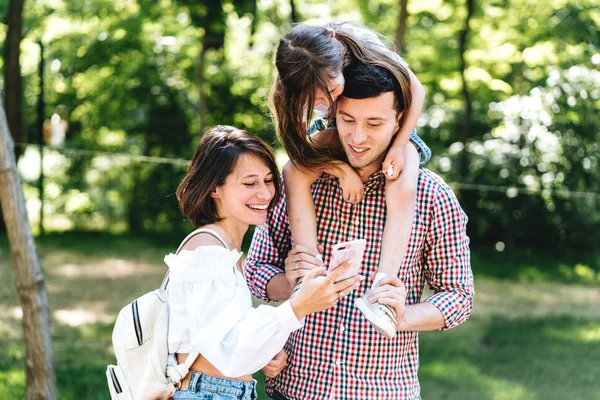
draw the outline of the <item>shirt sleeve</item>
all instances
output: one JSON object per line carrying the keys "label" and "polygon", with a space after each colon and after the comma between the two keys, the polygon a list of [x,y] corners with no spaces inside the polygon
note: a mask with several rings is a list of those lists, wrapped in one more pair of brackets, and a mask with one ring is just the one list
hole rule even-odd
{"label": "shirt sleeve", "polygon": [[470,263],[469,239],[466,233],[466,227],[468,219],[451,189],[443,185],[437,192],[432,212],[432,224],[426,237],[425,260],[425,277],[434,294],[425,300],[438,308],[444,316],[445,324],[442,330],[453,328],[468,319],[471,311],[474,292],[473,276]]}
{"label": "shirt sleeve", "polygon": [[[288,301],[277,307],[262,305],[257,308],[252,308],[250,296],[241,295],[239,291],[245,289],[240,284],[240,279],[244,284],[242,276],[234,271],[233,263],[228,266],[220,265],[216,269],[209,265],[206,269],[199,265],[187,265],[185,277],[171,281],[169,291],[169,302],[173,312],[179,312],[179,317],[185,319],[190,331],[190,341],[194,348],[224,375],[231,378],[254,373],[266,365],[283,347],[290,333],[302,327]],[[210,258],[205,255],[196,258],[196,264],[206,264]]]}
{"label": "shirt sleeve", "polygon": [[284,272],[284,261],[292,247],[291,240],[291,235],[286,211],[285,194],[283,194],[278,204],[269,211],[269,215],[265,224],[257,227],[255,231],[245,263],[244,273],[251,292],[254,296],[265,301],[269,301],[267,293],[267,286],[270,280],[276,275]]}

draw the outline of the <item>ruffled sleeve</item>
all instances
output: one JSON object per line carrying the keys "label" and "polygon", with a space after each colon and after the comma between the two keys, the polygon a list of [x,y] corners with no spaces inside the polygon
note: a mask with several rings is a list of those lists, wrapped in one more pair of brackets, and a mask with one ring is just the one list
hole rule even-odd
{"label": "ruffled sleeve", "polygon": [[218,279],[230,280],[235,278],[235,264],[243,254],[234,250],[232,251],[220,246],[202,246],[192,251],[183,250],[178,254],[168,254],[163,261],[169,266],[170,272],[170,285],[177,285],[202,282]]}
{"label": "ruffled sleeve", "polygon": [[[254,373],[266,365],[283,347],[290,333],[302,326],[296,317],[288,301],[278,307],[262,305],[254,310],[244,277],[235,268],[235,264],[240,257],[241,253],[216,246],[203,246],[193,251],[182,251],[177,255],[169,254],[164,259],[170,269],[169,303],[170,309],[170,349],[171,347],[171,334],[183,342],[187,341],[224,375],[231,378]],[[177,332],[187,332],[184,336]]]}

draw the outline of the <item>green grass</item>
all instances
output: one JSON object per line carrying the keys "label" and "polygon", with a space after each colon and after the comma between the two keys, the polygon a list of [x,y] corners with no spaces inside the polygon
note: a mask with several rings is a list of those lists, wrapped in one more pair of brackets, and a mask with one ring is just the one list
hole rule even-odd
{"label": "green grass", "polygon": [[[560,273],[584,264],[597,275],[598,266],[592,257],[560,260],[552,257],[529,253],[476,251],[472,254],[476,281],[476,300],[471,321],[449,332],[427,332],[420,335],[421,363],[419,372],[423,399],[600,399],[600,288],[595,275]],[[158,285],[165,271],[163,256],[175,248],[180,237],[149,238],[85,234],[62,234],[36,240],[45,273],[52,317],[52,337],[60,399],[107,399],[108,395],[104,372],[107,364],[114,362],[111,344],[112,324],[120,308],[131,300]],[[0,399],[22,399],[25,388],[24,360],[25,356],[18,300],[6,237],[0,240],[0,311]],[[258,373],[260,399],[264,398],[264,378]]]}
{"label": "green grass", "polygon": [[532,282],[539,281],[553,281],[569,283],[585,283],[595,285],[600,284],[600,253],[579,252],[570,254],[553,254],[547,251],[539,250],[535,251],[526,249],[515,250],[506,248],[502,253],[492,249],[479,249],[472,254],[473,269],[475,274],[498,278]]}

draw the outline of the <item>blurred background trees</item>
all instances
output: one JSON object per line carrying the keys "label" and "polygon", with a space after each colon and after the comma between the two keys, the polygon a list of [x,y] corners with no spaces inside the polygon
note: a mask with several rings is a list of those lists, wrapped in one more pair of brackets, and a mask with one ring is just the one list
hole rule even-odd
{"label": "blurred background trees", "polygon": [[[229,0],[207,1],[173,0],[41,0],[24,3],[21,47],[22,103],[20,143],[36,143],[37,111],[40,93],[40,42],[44,49],[44,116],[49,130],[61,123],[69,127],[62,148],[44,150],[43,214],[46,230],[97,230],[148,234],[186,231],[189,227],[179,213],[174,192],[201,134],[208,126],[229,123],[252,132],[278,147],[265,101],[274,74],[273,53],[279,39],[294,20],[318,25],[329,20],[360,22],[398,42],[404,57],[427,89],[426,103],[419,124],[419,132],[435,153],[429,167],[453,184],[470,219],[469,230],[473,246],[493,246],[498,250],[517,247],[545,250],[594,250],[600,238],[600,114],[600,10],[595,0],[464,0],[343,0],[334,2]],[[39,198],[40,154],[38,147],[21,145],[20,165],[32,220],[36,223],[42,203]],[[1,24],[0,41],[5,55],[11,42],[8,25]],[[0,62],[5,78],[2,91],[12,91],[9,77],[10,57]],[[0,0],[0,13],[6,23],[10,14],[9,0]],[[134,158],[113,153],[140,156]]]}

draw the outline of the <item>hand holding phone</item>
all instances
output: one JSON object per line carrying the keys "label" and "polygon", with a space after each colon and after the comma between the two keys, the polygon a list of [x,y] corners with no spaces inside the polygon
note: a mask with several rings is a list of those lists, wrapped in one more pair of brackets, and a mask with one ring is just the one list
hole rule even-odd
{"label": "hand holding phone", "polygon": [[328,268],[328,273],[332,271],[347,260],[352,260],[352,264],[349,269],[335,281],[340,281],[354,276],[359,273],[366,244],[366,239],[358,239],[352,241],[344,242],[334,245]]}

